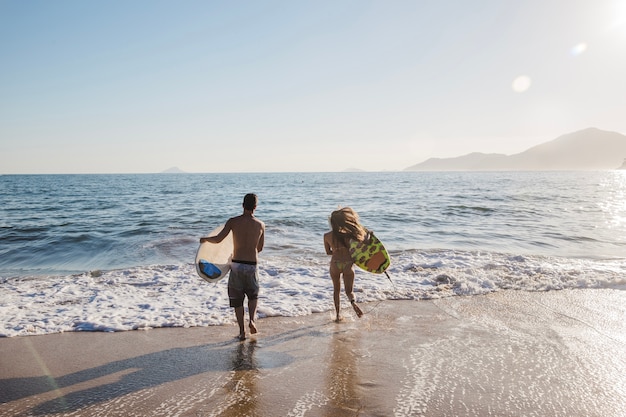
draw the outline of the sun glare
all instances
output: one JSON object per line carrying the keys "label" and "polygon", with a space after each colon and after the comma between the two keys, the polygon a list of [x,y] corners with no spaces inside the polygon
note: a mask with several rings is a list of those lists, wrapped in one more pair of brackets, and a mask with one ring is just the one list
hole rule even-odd
{"label": "sun glare", "polygon": [[624,0],[614,2],[613,19],[609,27],[609,31],[619,33],[626,38],[626,1]]}
{"label": "sun glare", "polygon": [[[609,209],[613,217],[612,222],[618,225],[622,225],[626,224],[626,170],[615,171],[615,198],[613,202],[609,202]],[[623,163],[626,165],[626,158]]]}

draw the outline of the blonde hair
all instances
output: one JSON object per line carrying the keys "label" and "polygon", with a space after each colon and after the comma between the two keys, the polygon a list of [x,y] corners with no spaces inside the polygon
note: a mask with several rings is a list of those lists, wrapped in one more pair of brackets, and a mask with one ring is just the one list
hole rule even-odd
{"label": "blonde hair", "polygon": [[358,215],[351,207],[345,207],[331,212],[330,221],[334,239],[339,242],[342,242],[345,247],[349,247],[349,240],[352,239],[360,241],[364,240],[367,235],[367,229],[360,224]]}

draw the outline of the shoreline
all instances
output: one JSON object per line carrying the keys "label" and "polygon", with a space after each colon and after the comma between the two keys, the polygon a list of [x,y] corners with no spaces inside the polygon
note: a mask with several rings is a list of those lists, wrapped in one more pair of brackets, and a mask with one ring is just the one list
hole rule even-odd
{"label": "shoreline", "polygon": [[350,306],[345,306],[346,321],[334,324],[332,314],[321,313],[303,317],[274,317],[258,319],[259,334],[239,343],[236,325],[183,328],[163,328],[112,333],[78,332],[0,338],[0,416],[52,415],[105,416],[125,415],[180,416],[382,416],[524,415],[529,416],[626,416],[626,291],[585,289],[544,292],[502,291],[484,295],[416,301],[396,300],[360,305],[367,314],[359,320],[348,313]]}

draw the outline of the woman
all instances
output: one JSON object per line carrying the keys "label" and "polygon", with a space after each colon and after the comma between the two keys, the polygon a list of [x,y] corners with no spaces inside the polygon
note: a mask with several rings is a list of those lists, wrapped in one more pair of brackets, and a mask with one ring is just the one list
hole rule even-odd
{"label": "woman", "polygon": [[367,234],[367,230],[360,224],[358,214],[352,209],[347,207],[331,212],[330,221],[331,231],[324,234],[324,242],[326,253],[331,256],[330,267],[330,274],[333,284],[333,295],[337,322],[341,321],[340,308],[341,276],[343,276],[345,292],[358,317],[362,317],[363,313],[356,303],[353,291],[354,277],[353,262],[349,250],[350,240],[356,240],[360,241],[364,240]]}

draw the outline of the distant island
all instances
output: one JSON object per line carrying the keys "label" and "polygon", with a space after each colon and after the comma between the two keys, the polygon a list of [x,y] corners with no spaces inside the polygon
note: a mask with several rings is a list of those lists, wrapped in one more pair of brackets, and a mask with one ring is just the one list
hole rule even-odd
{"label": "distant island", "polygon": [[533,147],[523,152],[514,155],[474,153],[452,158],[431,158],[421,163],[408,167],[404,171],[472,171],[559,170],[603,170],[626,169],[626,136],[616,132],[605,131],[595,128],[590,128],[561,136],[551,141]]}
{"label": "distant island", "polygon": [[161,173],[168,174],[172,174],[187,173],[177,167],[172,167],[168,169],[161,172]]}

